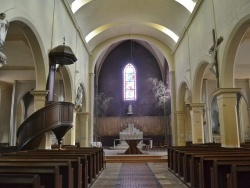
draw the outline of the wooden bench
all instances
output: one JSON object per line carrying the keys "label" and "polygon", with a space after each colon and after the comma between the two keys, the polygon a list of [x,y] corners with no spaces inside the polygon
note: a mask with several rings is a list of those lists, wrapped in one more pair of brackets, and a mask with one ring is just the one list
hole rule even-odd
{"label": "wooden bench", "polygon": [[[104,168],[103,163],[103,159],[104,153],[102,148],[89,148],[63,147],[62,150],[52,149],[54,150],[42,150],[22,151],[2,154],[2,158],[17,158],[37,160],[41,159],[44,160],[48,159],[55,160],[70,160],[72,164],[71,165],[75,174],[79,174],[74,179],[73,184],[74,182],[74,187],[86,187],[90,186],[87,184],[92,184],[95,179],[96,179],[98,175],[103,169]],[[79,158],[80,162],[80,164],[76,163],[77,162],[73,159],[75,159]],[[79,166],[81,166],[81,173],[80,170],[79,172],[80,168]]]}
{"label": "wooden bench", "polygon": [[25,159],[13,158],[15,159],[8,158],[6,159],[0,158],[0,168],[4,167],[5,166],[18,166],[16,167],[25,166],[23,167],[30,166],[36,166],[37,168],[47,166],[52,166],[56,167],[57,166],[59,167],[60,175],[62,175],[62,184],[64,188],[73,187],[77,187],[73,185],[74,180],[73,173],[73,169],[71,165],[71,161],[67,161],[63,160],[59,161],[51,161],[51,159],[33,159],[27,158],[29,159]]}
{"label": "wooden bench", "polygon": [[220,144],[214,143],[211,143],[207,144],[195,144],[195,145],[193,144],[189,146],[172,146],[167,148],[168,154],[168,168],[173,170],[173,166],[172,166],[173,164],[174,156],[173,156],[175,151],[180,150],[186,150],[188,148],[196,149],[199,148],[205,148],[203,147],[207,148],[210,147],[215,148],[219,148],[220,146]]}
{"label": "wooden bench", "polygon": [[5,158],[8,159],[22,159],[29,160],[27,159],[33,160],[37,160],[35,161],[39,162],[39,160],[49,160],[53,162],[62,161],[70,161],[73,169],[74,179],[74,187],[83,188],[89,187],[88,186],[88,178],[87,161],[86,156],[81,156],[63,155],[49,154],[34,153],[30,154],[29,152],[21,152],[17,154],[10,153],[3,155],[0,159],[5,160]]}
{"label": "wooden bench", "polygon": [[[210,183],[207,183],[208,181],[210,182],[210,172],[209,165],[211,166],[213,164],[213,160],[223,160],[223,158],[233,157],[238,156],[236,157],[241,157],[242,160],[249,160],[248,157],[250,158],[250,152],[249,148],[225,148],[208,146],[189,146],[187,147],[177,147],[169,149],[168,152],[170,152],[170,157],[169,162],[173,164],[168,165],[169,170],[179,177],[184,183],[190,187],[210,187]],[[230,184],[232,179],[233,179],[231,173],[227,176],[229,177],[228,184]]]}
{"label": "wooden bench", "polygon": [[245,166],[237,165],[237,166],[233,164],[231,167],[231,173],[229,174],[227,174],[227,187],[230,188],[240,188],[249,187],[250,183],[250,177],[249,179],[250,173],[250,165],[243,165]]}
{"label": "wooden bench", "polygon": [[39,150],[29,151],[29,153],[41,154],[45,154],[47,153],[51,154],[70,155],[76,155],[76,156],[80,154],[83,155],[91,155],[89,156],[88,156],[89,172],[91,172],[91,179],[96,177],[102,169],[100,162],[101,158],[101,156],[97,150],[93,149],[86,149],[88,148],[80,150],[81,149],[73,150],[74,149],[66,150]]}
{"label": "wooden bench", "polygon": [[[187,183],[189,183],[190,182],[192,186],[196,187],[199,186],[199,176],[200,174],[199,167],[200,163],[202,165],[201,161],[203,158],[204,157],[208,158],[211,157],[217,157],[221,156],[222,158],[225,157],[235,155],[235,152],[233,151],[229,151],[224,150],[220,151],[212,151],[206,152],[203,151],[190,153],[186,153],[183,162],[184,181]],[[248,153],[243,151],[242,154],[246,156],[250,154]],[[241,154],[239,153],[238,153],[239,155]],[[203,173],[202,176],[204,175]]]}
{"label": "wooden bench", "polygon": [[98,163],[99,169],[98,167],[99,171],[102,171],[104,168],[103,160],[104,156],[104,153],[103,148],[93,147],[76,147],[70,146],[66,146],[62,148],[66,150],[85,151],[95,151],[97,153],[97,157],[99,162],[98,161],[99,165]]}
{"label": "wooden bench", "polygon": [[[238,153],[231,151],[226,152],[226,151],[221,152],[217,152],[213,151],[215,152],[205,153],[207,152],[201,153],[195,153],[191,155],[191,160],[190,158],[189,163],[187,162],[185,162],[183,170],[184,170],[184,177],[185,181],[189,182],[190,180],[191,185],[194,185],[195,187],[199,186],[200,176],[205,177],[203,176],[207,176],[207,174],[209,171],[209,165],[211,165],[213,161],[213,160],[218,159],[225,159],[225,161],[227,157],[240,156],[245,157],[250,156],[250,154],[246,152]],[[189,168],[185,168],[185,165],[189,166],[187,167]]]}
{"label": "wooden bench", "polygon": [[7,188],[43,188],[45,187],[40,184],[40,177],[39,175],[27,174],[1,174],[0,177],[0,187]]}
{"label": "wooden bench", "polygon": [[[213,167],[210,169],[211,177],[211,187],[218,188],[222,188],[227,187],[228,182],[227,180],[228,174],[231,174],[232,178],[232,183],[233,181],[232,187],[238,188],[245,187],[249,187],[250,180],[248,180],[250,176],[250,159],[247,160],[249,161],[243,160],[223,161],[216,161],[216,159],[213,163]],[[244,172],[239,174],[238,175],[239,172]],[[238,181],[237,179],[238,176]],[[239,185],[241,186],[236,186]]]}
{"label": "wooden bench", "polygon": [[[71,150],[71,152],[64,150],[37,150],[33,151],[23,152],[18,152],[18,155],[21,156],[21,155],[23,156],[27,155],[30,156],[30,155],[38,157],[41,156],[46,156],[52,158],[63,158],[74,157],[72,158],[80,157],[82,165],[84,169],[82,170],[83,174],[83,180],[85,177],[85,172],[87,172],[88,183],[91,184],[93,183],[93,179],[96,178],[96,161],[93,152],[87,152],[89,151],[83,152],[72,152]],[[87,166],[87,170],[86,168]]]}
{"label": "wooden bench", "polygon": [[58,166],[54,167],[48,166],[39,167],[31,165],[21,166],[12,166],[8,164],[5,166],[1,165],[0,168],[0,174],[30,174],[39,175],[41,180],[41,184],[47,187],[62,188],[62,175],[60,175]]}

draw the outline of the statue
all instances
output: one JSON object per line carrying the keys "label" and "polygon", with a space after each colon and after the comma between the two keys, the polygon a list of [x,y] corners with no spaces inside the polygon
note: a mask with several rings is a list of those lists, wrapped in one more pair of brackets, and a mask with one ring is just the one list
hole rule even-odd
{"label": "statue", "polygon": [[188,86],[185,86],[185,95],[184,100],[185,106],[189,106],[191,103],[190,99],[190,95],[189,91]]}
{"label": "statue", "polygon": [[83,90],[81,85],[79,85],[77,91],[76,95],[75,104],[76,109],[81,110],[82,108],[82,102],[83,94]]}
{"label": "statue", "polygon": [[9,25],[9,24],[7,20],[5,20],[6,14],[4,13],[0,13],[0,63],[2,64],[6,64],[6,59],[7,59],[5,55],[2,52],[3,47],[7,33]]}
{"label": "statue", "polygon": [[128,109],[128,113],[126,114],[131,115],[133,114],[132,109],[133,111],[133,108],[131,104],[129,104]]}

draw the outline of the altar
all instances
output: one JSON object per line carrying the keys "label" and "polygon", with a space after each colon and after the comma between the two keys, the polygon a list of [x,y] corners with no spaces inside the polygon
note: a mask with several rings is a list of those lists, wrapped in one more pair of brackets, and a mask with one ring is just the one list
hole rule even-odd
{"label": "altar", "polygon": [[139,129],[135,127],[133,123],[129,124],[127,124],[129,125],[125,128],[119,133],[119,138],[120,142],[116,147],[114,143],[114,146],[115,148],[120,149],[127,149],[129,146],[127,142],[125,141],[127,140],[140,139],[140,141],[137,146],[138,148],[142,148],[142,146],[144,146],[142,139],[143,139],[143,132],[139,130]]}

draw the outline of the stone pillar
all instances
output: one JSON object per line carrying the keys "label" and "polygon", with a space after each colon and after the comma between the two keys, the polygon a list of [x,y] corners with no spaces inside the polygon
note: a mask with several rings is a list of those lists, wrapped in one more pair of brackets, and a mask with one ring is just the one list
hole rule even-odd
{"label": "stone pillar", "polygon": [[237,103],[237,94],[242,89],[238,88],[220,88],[211,93],[215,96],[217,96],[217,102],[219,110],[220,133],[221,137],[221,146],[224,147],[240,147],[239,136],[237,111],[236,107]]}
{"label": "stone pillar", "polygon": [[187,115],[185,111],[178,111],[176,112],[177,124],[177,146],[185,146],[186,144],[186,138],[185,127],[187,123],[187,117],[186,117]]}
{"label": "stone pillar", "polygon": [[[33,90],[29,92],[31,93],[30,94],[34,96],[34,111],[36,111],[44,107],[45,107],[46,97],[48,93],[48,90]],[[39,146],[40,149],[51,149],[51,132],[49,131],[45,133],[43,138]]]}
{"label": "stone pillar", "polygon": [[33,90],[29,92],[31,93],[30,94],[34,96],[34,111],[36,111],[44,107],[45,107],[46,97],[48,93],[48,90]]}
{"label": "stone pillar", "polygon": [[88,137],[88,123],[89,113],[77,113],[77,117],[78,115],[80,122],[79,120],[80,134],[80,139],[79,137],[80,142],[80,146],[82,147],[86,147],[90,145],[91,144],[87,141],[89,140]]}
{"label": "stone pillar", "polygon": [[204,137],[203,120],[203,114],[204,104],[200,103],[193,103],[189,106],[191,106],[191,112],[190,110],[191,117],[192,135],[192,143],[195,144],[203,144],[204,142]]}
{"label": "stone pillar", "polygon": [[68,130],[63,139],[63,144],[66,145],[75,145],[75,133],[76,127],[75,129],[76,121],[76,113],[77,113],[74,109],[73,114],[73,127],[69,130]]}
{"label": "stone pillar", "polygon": [[89,114],[88,131],[88,143],[91,144],[92,144],[93,140],[93,135],[94,113],[94,78],[95,74],[93,73],[89,73],[89,103],[90,101],[89,106]]}
{"label": "stone pillar", "polygon": [[170,126],[171,124],[172,136],[172,145],[177,145],[177,133],[176,118],[176,114],[174,113],[176,110],[176,101],[175,84],[175,71],[171,71],[170,74],[170,80],[171,84],[170,82],[171,96],[171,122]]}

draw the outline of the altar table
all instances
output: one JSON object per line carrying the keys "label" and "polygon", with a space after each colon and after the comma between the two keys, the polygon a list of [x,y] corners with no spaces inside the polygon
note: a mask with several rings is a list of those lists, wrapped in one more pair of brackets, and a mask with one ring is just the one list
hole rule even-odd
{"label": "altar table", "polygon": [[145,140],[151,140],[151,138],[140,138],[136,139],[114,139],[114,147],[115,145],[115,141],[126,141],[129,147],[125,152],[124,154],[142,154],[142,152],[137,148],[137,144],[138,145],[140,141]]}

